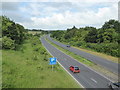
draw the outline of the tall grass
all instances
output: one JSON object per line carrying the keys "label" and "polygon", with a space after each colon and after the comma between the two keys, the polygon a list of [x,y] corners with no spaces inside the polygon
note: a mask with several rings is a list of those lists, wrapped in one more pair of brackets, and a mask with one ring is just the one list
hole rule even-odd
{"label": "tall grass", "polygon": [[2,50],[2,58],[3,56],[2,65],[2,76],[3,74],[2,81],[3,79],[2,86],[4,88],[80,88],[80,87],[63,69],[63,68],[58,65],[59,64],[55,65],[54,66],[53,72],[50,65],[49,64],[49,58],[51,57],[42,45],[39,40],[39,38],[32,38],[30,39],[25,41],[24,43],[19,50],[16,51],[12,50]]}

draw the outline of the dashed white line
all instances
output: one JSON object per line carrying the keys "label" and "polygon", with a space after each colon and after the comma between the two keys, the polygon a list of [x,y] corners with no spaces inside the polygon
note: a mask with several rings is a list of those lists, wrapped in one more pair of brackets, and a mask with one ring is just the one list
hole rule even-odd
{"label": "dashed white line", "polygon": [[98,82],[94,79],[92,78],[91,78],[90,79],[96,83]]}
{"label": "dashed white line", "polygon": [[[85,88],[78,80],[67,71],[61,63],[57,60],[58,63],[62,66],[64,70],[68,72],[68,73],[79,85],[83,88]],[[54,57],[45,46],[43,43],[42,44],[45,48],[50,54],[50,55]],[[41,41],[41,38],[40,39]]]}
{"label": "dashed white line", "polygon": [[[112,82],[114,82],[114,81],[108,78],[102,74],[96,71],[84,64],[79,62],[79,61],[68,55],[62,51],[55,47],[51,44],[52,46],[61,52],[70,57],[74,60],[88,68],[99,75],[103,77]],[[50,44],[49,41],[48,43]]]}

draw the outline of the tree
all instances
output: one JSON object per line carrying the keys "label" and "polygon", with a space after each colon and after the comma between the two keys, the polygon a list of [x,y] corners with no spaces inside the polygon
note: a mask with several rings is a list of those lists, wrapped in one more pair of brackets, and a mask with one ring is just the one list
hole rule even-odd
{"label": "tree", "polygon": [[93,27],[86,26],[86,27],[82,29],[90,31],[93,30],[97,30],[95,29],[97,28]]}
{"label": "tree", "polygon": [[72,29],[77,29],[74,25]]}
{"label": "tree", "polygon": [[6,16],[2,16],[2,36],[6,36],[15,41],[16,44],[21,44],[25,38],[25,37],[27,30],[25,30],[23,26],[19,24],[16,24],[16,23],[12,21],[8,18]]}
{"label": "tree", "polygon": [[102,27],[102,29],[108,29],[112,28],[116,30],[115,31],[120,33],[120,29],[119,31],[120,27],[120,22],[116,20],[111,19],[111,21],[110,19],[107,23],[106,21],[105,23]]}
{"label": "tree", "polygon": [[98,37],[97,42],[101,43],[105,43],[116,42],[118,41],[118,35],[115,31],[115,29],[107,29],[103,30],[105,29],[102,29],[98,30],[98,32],[97,39]]}
{"label": "tree", "polygon": [[90,31],[89,32],[86,36],[84,40],[87,42],[96,43],[97,41],[97,31],[98,30],[94,29]]}

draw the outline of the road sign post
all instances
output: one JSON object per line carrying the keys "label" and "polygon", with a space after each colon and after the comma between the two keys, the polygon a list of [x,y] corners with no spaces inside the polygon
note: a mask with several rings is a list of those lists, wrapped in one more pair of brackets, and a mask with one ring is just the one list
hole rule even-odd
{"label": "road sign post", "polygon": [[52,66],[52,72],[53,70],[53,64]]}
{"label": "road sign post", "polygon": [[52,72],[53,70],[53,65],[57,64],[57,58],[53,57],[54,58],[50,58],[49,66],[50,65],[52,65]]}

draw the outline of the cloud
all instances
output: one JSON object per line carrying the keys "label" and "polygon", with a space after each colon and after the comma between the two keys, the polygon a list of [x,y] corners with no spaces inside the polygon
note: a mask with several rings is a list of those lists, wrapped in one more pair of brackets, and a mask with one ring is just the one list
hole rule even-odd
{"label": "cloud", "polygon": [[74,25],[78,27],[83,26],[94,26],[101,27],[102,24],[106,21],[110,19],[117,19],[117,14],[118,16],[117,11],[118,11],[117,9],[117,5],[115,4],[111,5],[113,6],[107,7],[98,8],[98,11],[97,12],[92,10],[89,10],[89,9],[84,12],[74,12],[67,10],[65,12],[59,13],[54,13],[56,12],[52,13],[52,15],[51,16],[41,17],[33,17],[29,18],[33,21],[32,22],[31,24],[25,23],[22,24],[29,28],[33,27],[34,28],[49,29],[64,29],[72,27]]}
{"label": "cloud", "polygon": [[7,10],[18,10],[18,7],[19,3],[17,2],[11,3],[13,2],[2,2],[2,8],[3,12],[5,10],[9,11]]}
{"label": "cloud", "polygon": [[12,20],[16,22],[22,22],[20,23],[25,22],[31,22],[31,21],[28,16],[29,15],[25,16],[25,14],[21,13],[20,9],[21,5],[20,4],[22,3],[16,2],[3,2],[2,5],[2,7],[0,11],[0,15],[4,15],[8,17]]}
{"label": "cloud", "polygon": [[1,0],[1,2],[118,2],[120,0]]}
{"label": "cloud", "polygon": [[[24,6],[20,7],[20,10],[25,13],[27,13],[34,16],[47,16],[45,15],[49,16],[47,15],[51,16],[53,13],[54,12],[61,12],[59,11],[63,12],[67,10],[65,9],[69,9],[72,4],[69,2],[58,2],[60,3],[56,2],[32,2],[34,3],[29,3],[29,5]],[[32,12],[33,13],[30,12],[31,10]]]}
{"label": "cloud", "polygon": [[118,19],[120,22],[120,2],[119,0],[118,7]]}
{"label": "cloud", "polygon": [[[17,22],[21,24],[26,28],[37,28],[50,30],[55,29],[65,29],[70,28],[75,25],[75,26],[79,28],[79,27],[88,26],[101,27],[104,22],[110,19],[117,19],[118,15],[117,2],[110,2],[111,0],[108,2],[107,2],[108,0],[100,0],[103,2],[92,2],[96,0],[85,0],[81,2],[77,2],[79,0],[76,0],[76,2],[57,2],[58,1],[54,0],[55,2],[19,2],[5,3],[3,6],[3,14],[6,15]],[[72,0],[68,0],[66,1],[70,1]]]}

